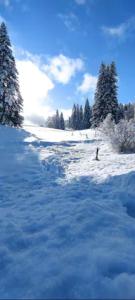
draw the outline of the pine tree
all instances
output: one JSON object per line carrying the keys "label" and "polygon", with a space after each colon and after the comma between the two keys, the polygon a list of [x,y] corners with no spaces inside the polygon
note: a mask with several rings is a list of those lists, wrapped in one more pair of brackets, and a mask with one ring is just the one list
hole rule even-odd
{"label": "pine tree", "polygon": [[76,109],[76,130],[79,130],[81,125],[80,120],[80,109],[79,104],[77,104]]}
{"label": "pine tree", "polygon": [[65,123],[63,115],[63,113],[61,111],[60,118],[60,129],[65,130]]}
{"label": "pine tree", "polygon": [[68,128],[72,128],[71,116],[70,116],[67,122],[67,126]]}
{"label": "pine tree", "polygon": [[56,115],[54,117],[54,128],[59,129],[60,129],[60,118],[58,108],[56,111]]}
{"label": "pine tree", "polygon": [[129,121],[130,119],[134,119],[134,104],[130,103],[126,104],[124,106],[124,118]]}
{"label": "pine tree", "polygon": [[118,110],[117,89],[117,78],[116,67],[114,62],[113,61],[111,65],[106,65],[102,63],[100,68],[95,97],[95,102],[93,106],[93,113],[92,122],[94,127],[95,127],[99,126],[101,122],[105,119],[108,114],[111,113],[113,119],[117,122]]}
{"label": "pine tree", "polygon": [[81,104],[80,109],[80,114],[79,118],[80,120],[80,124],[79,129],[82,129],[80,130],[84,129],[84,122],[83,124],[84,119],[83,108]]}
{"label": "pine tree", "polygon": [[77,108],[75,104],[73,106],[71,118],[71,128],[75,130],[77,129]]}
{"label": "pine tree", "polygon": [[112,117],[116,123],[117,121],[118,107],[117,90],[117,75],[115,62],[112,62],[110,66],[109,67],[108,78],[109,80],[108,85],[108,99],[107,97],[106,101],[107,106],[106,117],[108,113],[111,113]]}
{"label": "pine tree", "polygon": [[91,107],[90,107],[88,99],[87,99],[85,103],[84,111],[84,115],[83,124],[84,129],[87,129],[91,127],[91,116],[92,114]]}
{"label": "pine tree", "polygon": [[117,118],[117,122],[118,122],[122,119],[124,119],[124,105],[120,103],[118,106]]}
{"label": "pine tree", "polygon": [[21,126],[23,121],[23,117],[21,115],[23,101],[20,93],[18,79],[18,73],[16,67],[15,60],[12,53],[11,45],[7,30],[5,23],[2,23],[0,27],[0,123],[5,124],[12,126]]}
{"label": "pine tree", "polygon": [[106,82],[106,67],[104,63],[102,63],[100,67],[98,79],[97,84],[95,95],[95,102],[93,106],[92,117],[92,126],[94,127],[98,127],[100,123],[104,120],[104,116],[105,100]]}

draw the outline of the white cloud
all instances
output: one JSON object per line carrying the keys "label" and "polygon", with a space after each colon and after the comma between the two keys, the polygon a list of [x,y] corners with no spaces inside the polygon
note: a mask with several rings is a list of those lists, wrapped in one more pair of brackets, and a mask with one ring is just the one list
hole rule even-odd
{"label": "white cloud", "polygon": [[135,31],[135,17],[133,17],[129,19],[123,23],[119,24],[118,26],[110,27],[103,26],[102,29],[104,33],[110,36],[118,38],[128,37],[131,33]]}
{"label": "white cloud", "polygon": [[73,109],[61,109],[60,111],[63,113],[64,117],[66,120],[71,116],[72,110]]}
{"label": "white cloud", "polygon": [[79,26],[79,20],[77,16],[73,13],[72,12],[68,14],[58,14],[58,17],[62,20],[64,24],[67,28],[68,30],[73,31],[77,30]]}
{"label": "white cloud", "polygon": [[51,109],[50,107],[46,105],[46,101],[48,96],[49,91],[53,89],[54,88],[54,84],[51,80],[41,68],[40,66],[31,60],[26,58],[27,59],[17,60],[17,67],[19,74],[19,78],[21,93],[24,100],[24,116],[37,115],[43,116],[45,117],[50,113]]}
{"label": "white cloud", "polygon": [[6,22],[4,18],[0,15],[0,23],[5,22]]}
{"label": "white cloud", "polygon": [[76,3],[80,5],[84,5],[86,2],[86,0],[75,0]]}
{"label": "white cloud", "polygon": [[95,76],[90,75],[92,74],[86,73],[85,72],[83,79],[83,80],[80,86],[78,86],[77,90],[83,94],[87,94],[89,92],[93,92],[95,90],[97,82],[97,77]]}
{"label": "white cloud", "polygon": [[44,66],[45,71],[49,72],[50,75],[58,82],[63,83],[61,84],[66,84],[70,81],[73,76],[75,76],[76,72],[83,70],[84,64],[82,60],[83,59],[77,58],[75,59],[67,57],[61,54],[52,58],[51,58],[48,65]]}
{"label": "white cloud", "polygon": [[[17,57],[16,61],[19,74],[19,80],[21,93],[24,100],[24,111],[25,123],[43,124],[45,119],[49,116],[53,115],[55,112],[49,97],[49,92],[55,88],[55,85],[51,77],[56,81],[64,84],[68,83],[72,76],[74,76],[76,72],[82,70],[83,66],[83,62],[80,58],[73,59],[65,56],[61,54],[57,56],[50,59],[50,64],[48,65],[43,64],[41,57],[28,52],[22,49],[14,48]],[[64,116],[66,120],[71,114],[71,109],[67,109],[61,108],[60,111],[63,111]]]}

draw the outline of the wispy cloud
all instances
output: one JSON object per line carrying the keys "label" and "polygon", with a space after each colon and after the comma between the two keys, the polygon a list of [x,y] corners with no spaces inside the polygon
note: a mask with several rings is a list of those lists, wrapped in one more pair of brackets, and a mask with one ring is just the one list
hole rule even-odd
{"label": "wispy cloud", "polygon": [[17,4],[23,12],[28,12],[29,10],[29,8],[28,1],[20,0],[0,0],[0,5],[6,6],[5,7],[5,8],[12,10],[14,9],[14,5]]}
{"label": "wispy cloud", "polygon": [[83,94],[87,94],[89,92],[93,93],[96,87],[97,81],[97,77],[92,75],[89,73],[85,73],[83,77],[83,79],[82,83],[78,86],[77,91],[81,92]]}
{"label": "wispy cloud", "polygon": [[47,71],[47,72],[54,80],[63,84],[67,84],[76,73],[82,70],[83,70],[84,64],[83,60],[79,58],[72,58],[65,56],[62,54],[59,55],[54,57],[53,57],[49,60],[49,64],[44,66],[45,71]]}
{"label": "wispy cloud", "polygon": [[73,31],[77,30],[79,27],[79,20],[77,16],[72,12],[68,13],[70,14],[58,14],[58,16],[62,21],[68,30]]}
{"label": "wispy cloud", "polygon": [[84,5],[86,2],[86,0],[75,0],[75,2],[79,5]]}
{"label": "wispy cloud", "polygon": [[9,0],[0,0],[0,4],[6,6],[4,7],[9,7],[11,3],[11,1]]}
{"label": "wispy cloud", "polygon": [[118,25],[119,26],[114,26],[110,27],[104,26],[102,27],[102,31],[107,35],[111,37],[122,39],[120,38],[126,38],[130,36],[131,34],[135,32],[135,18],[133,15],[133,17]]}

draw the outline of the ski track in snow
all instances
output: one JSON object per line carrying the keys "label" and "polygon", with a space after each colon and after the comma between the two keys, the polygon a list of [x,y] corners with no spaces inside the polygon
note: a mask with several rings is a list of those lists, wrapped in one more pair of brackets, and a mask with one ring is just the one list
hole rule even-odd
{"label": "ski track in snow", "polygon": [[[112,153],[107,144],[103,141],[90,130],[80,134],[79,132],[73,134],[54,131],[54,135],[48,130],[32,128],[29,133],[25,131],[0,127],[1,142],[0,147],[0,244],[0,298],[9,299],[54,299],[98,299],[128,299],[135,299],[135,261],[134,257],[135,247],[135,155],[119,155]],[[97,146],[100,147],[99,155],[100,161],[95,161],[95,151]]]}

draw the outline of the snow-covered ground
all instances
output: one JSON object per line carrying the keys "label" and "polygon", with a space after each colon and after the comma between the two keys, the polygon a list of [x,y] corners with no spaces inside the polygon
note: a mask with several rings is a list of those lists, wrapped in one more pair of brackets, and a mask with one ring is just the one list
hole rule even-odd
{"label": "snow-covered ground", "polygon": [[[23,130],[19,130],[1,126],[0,131],[0,298],[9,299],[63,299],[107,299],[135,299],[135,166],[135,155],[120,155],[113,153],[107,144],[97,132],[90,130],[79,132],[64,131],[27,126]],[[100,161],[95,160],[96,147],[100,148],[99,155]]]}

